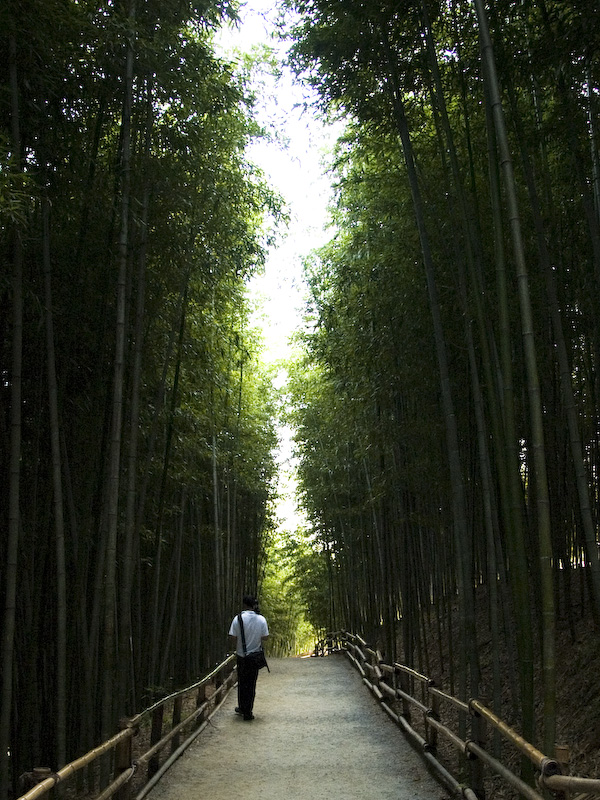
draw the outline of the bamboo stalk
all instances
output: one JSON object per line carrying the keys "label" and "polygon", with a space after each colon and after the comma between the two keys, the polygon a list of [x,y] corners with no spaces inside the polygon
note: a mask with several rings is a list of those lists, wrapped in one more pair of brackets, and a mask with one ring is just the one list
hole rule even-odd
{"label": "bamboo stalk", "polygon": [[600,795],[600,779],[585,778],[558,774],[547,776],[542,774],[539,779],[540,785],[554,792],[560,792],[564,793],[573,792],[579,792],[591,795]]}
{"label": "bamboo stalk", "polygon": [[[208,701],[206,701],[191,714],[151,747],[148,751],[141,756],[137,761],[138,766],[144,765],[168,743],[171,739],[191,722],[193,721],[205,711],[208,705]],[[218,694],[215,692],[211,698]]]}
{"label": "bamboo stalk", "polygon": [[393,721],[397,724],[399,724],[399,715],[394,712],[385,702],[382,702],[381,705],[383,709]]}
{"label": "bamboo stalk", "polygon": [[355,647],[354,649],[357,654],[359,655],[360,659],[363,663],[364,663],[368,662],[364,654],[360,648],[359,647]]}
{"label": "bamboo stalk", "polygon": [[[478,714],[484,718],[523,754],[527,756],[537,769],[541,771],[544,764],[551,760],[540,751],[527,741],[480,702],[476,700],[470,700],[469,705],[471,711]],[[558,763],[555,761],[557,771],[559,771]]]}
{"label": "bamboo stalk", "polygon": [[442,734],[461,752],[465,755],[467,754],[466,746],[466,742],[454,733],[446,726],[438,720],[431,716],[428,716],[427,723],[437,730],[438,732]]}
{"label": "bamboo stalk", "polygon": [[427,684],[431,684],[431,679],[428,677],[407,666],[395,662],[394,666],[395,670],[403,673],[410,676],[423,683]]}
{"label": "bamboo stalk", "polygon": [[397,696],[405,700],[420,709],[423,713],[427,713],[429,710],[429,708],[411,695],[407,693],[400,689],[396,689]]}
{"label": "bamboo stalk", "polygon": [[348,657],[355,667],[360,673],[361,677],[365,678],[366,676],[365,670],[364,670],[362,666],[358,661],[352,654],[348,653]]}
{"label": "bamboo stalk", "polygon": [[441,699],[446,701],[460,710],[466,713],[469,712],[469,707],[468,703],[466,703],[438,689],[433,687],[429,687],[429,693]]}
{"label": "bamboo stalk", "polygon": [[467,750],[479,758],[512,786],[518,790],[521,795],[529,800],[543,800],[542,796],[513,773],[509,769],[474,742],[468,741],[466,745]]}
{"label": "bamboo stalk", "polygon": [[126,783],[133,777],[137,769],[137,764],[133,764],[129,769],[125,771],[107,787],[101,794],[97,796],[95,800],[108,800]]}
{"label": "bamboo stalk", "polygon": [[88,765],[121,742],[133,736],[134,732],[134,727],[130,726],[78,759],[68,764],[60,770],[44,780],[19,798],[19,800],[34,800],[43,795],[56,785],[72,775],[80,769]]}
{"label": "bamboo stalk", "polygon": [[383,695],[379,689],[375,684],[370,682],[365,678],[362,682],[369,688],[371,692],[377,699],[380,703],[383,699]]}
{"label": "bamboo stalk", "polygon": [[383,681],[379,684],[379,688],[386,694],[390,697],[394,699],[396,698],[396,690]]}

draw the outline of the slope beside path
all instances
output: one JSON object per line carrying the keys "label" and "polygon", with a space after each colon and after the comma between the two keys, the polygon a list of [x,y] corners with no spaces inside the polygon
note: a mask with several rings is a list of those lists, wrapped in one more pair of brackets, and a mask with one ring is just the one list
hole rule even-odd
{"label": "slope beside path", "polygon": [[159,782],[149,795],[150,800],[223,800],[238,797],[248,800],[304,800],[308,797],[337,797],[350,800],[443,800],[448,794],[434,779],[396,726],[378,707],[356,672],[342,656],[270,660],[271,673],[261,669],[258,681],[254,721],[246,722],[234,713],[238,690],[232,691],[209,725]]}

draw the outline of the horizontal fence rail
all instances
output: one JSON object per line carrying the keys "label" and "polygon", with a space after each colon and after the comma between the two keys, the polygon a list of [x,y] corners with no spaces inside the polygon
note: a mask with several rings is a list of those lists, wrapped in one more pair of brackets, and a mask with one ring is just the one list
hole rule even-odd
{"label": "horizontal fence rail", "polygon": [[[485,798],[485,776],[495,776],[528,800],[544,800],[551,791],[557,798],[584,799],[600,797],[600,779],[581,778],[564,774],[567,770],[565,748],[557,748],[557,758],[550,758],[528,742],[476,698],[464,702],[440,690],[432,679],[401,663],[385,664],[380,653],[358,635],[341,631],[328,634],[315,645],[314,656],[321,656],[343,652],[362,676],[363,681],[388,715],[404,732],[443,784],[454,796],[474,800]],[[488,729],[496,733],[521,756],[529,760],[535,771],[536,789],[529,785],[485,748]],[[440,736],[460,755],[469,773],[469,781],[460,781],[437,759]],[[414,714],[420,718],[423,736],[412,725]],[[467,739],[462,732],[468,729],[470,733]]]}
{"label": "horizontal fence rail", "polygon": [[[121,731],[110,739],[54,773],[49,768],[37,768],[21,777],[23,783],[34,784],[17,800],[35,800],[49,793],[56,787],[59,798],[68,779],[80,779],[73,794],[104,800],[117,796],[118,800],[142,800],[168,768],[202,731],[225,698],[236,680],[235,655],[231,655],[207,675],[190,686],[162,698],[136,716],[121,721]],[[143,738],[142,752],[134,756],[133,737]],[[161,762],[161,752],[170,745],[170,754]],[[186,738],[180,742],[185,731]]]}

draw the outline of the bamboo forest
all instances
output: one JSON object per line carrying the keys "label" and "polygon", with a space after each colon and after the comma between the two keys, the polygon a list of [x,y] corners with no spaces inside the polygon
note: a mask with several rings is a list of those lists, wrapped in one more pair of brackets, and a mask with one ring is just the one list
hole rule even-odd
{"label": "bamboo forest", "polygon": [[[546,753],[562,738],[572,739],[574,768],[600,778],[599,700],[600,614],[600,7],[590,0],[281,0],[274,37],[286,46],[283,66],[272,49],[225,54],[215,46],[219,30],[240,20],[238,0],[4,0],[0,7],[0,425],[0,586],[2,601],[0,799],[19,797],[19,776],[42,763],[55,770],[115,733],[119,720],[206,672],[228,652],[227,628],[244,592],[257,593],[271,630],[270,653],[297,656],[327,631],[350,630],[376,645],[386,657],[427,673],[462,699],[480,697]],[[309,113],[342,131],[326,160],[331,194],[325,245],[305,247],[303,316],[285,365],[268,363],[248,286],[286,230],[289,212],[285,196],[250,157],[250,144],[273,136],[256,114],[256,74],[286,67],[311,95]],[[292,428],[302,524],[286,530],[277,516],[278,437],[282,424]],[[570,674],[578,674],[578,692],[565,695]]]}

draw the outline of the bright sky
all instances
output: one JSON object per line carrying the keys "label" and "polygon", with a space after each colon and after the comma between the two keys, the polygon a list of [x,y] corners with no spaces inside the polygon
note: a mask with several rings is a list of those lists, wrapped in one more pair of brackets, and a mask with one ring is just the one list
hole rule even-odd
{"label": "bright sky", "polygon": [[[264,299],[265,333],[268,360],[276,361],[288,355],[288,338],[299,322],[303,291],[301,259],[312,249],[325,242],[326,209],[329,198],[329,182],[322,167],[323,156],[334,140],[331,129],[323,126],[312,111],[303,109],[304,100],[311,98],[308,90],[294,83],[290,71],[284,68],[279,81],[264,75],[264,83],[257,92],[257,114],[259,121],[269,129],[276,141],[258,141],[250,150],[250,158],[263,169],[270,182],[284,197],[291,211],[291,222],[284,240],[271,253],[264,274],[254,281],[252,290]],[[272,0],[249,0],[241,7],[242,24],[239,30],[230,34],[232,45],[246,51],[257,45],[265,44],[273,48],[283,61],[287,44],[281,42],[273,35],[277,13],[277,3]]]}
{"label": "bright sky", "polygon": [[[258,143],[250,149],[249,158],[262,168],[270,182],[284,197],[292,217],[285,238],[270,253],[263,275],[253,279],[250,296],[260,298],[260,312],[266,349],[265,357],[269,363],[278,362],[291,354],[289,337],[300,326],[304,299],[302,259],[313,249],[326,242],[327,205],[330,198],[330,182],[325,174],[324,157],[335,141],[336,131],[323,125],[312,111],[303,109],[305,99],[309,98],[308,90],[294,83],[290,71],[284,68],[278,81],[266,76],[257,94],[259,101],[257,111],[259,122],[271,130],[275,141]],[[249,0],[241,8],[242,26],[220,37],[226,56],[231,59],[233,47],[247,52],[257,45],[268,44],[284,59],[285,47],[273,34],[277,12],[277,3],[273,0]],[[284,529],[293,530],[303,522],[296,509],[294,466],[291,454],[291,431],[281,427],[279,462],[280,467],[278,516]],[[281,385],[285,380],[285,372],[280,372]]]}

